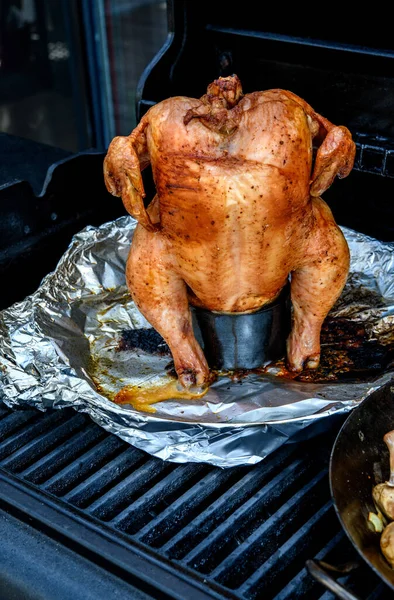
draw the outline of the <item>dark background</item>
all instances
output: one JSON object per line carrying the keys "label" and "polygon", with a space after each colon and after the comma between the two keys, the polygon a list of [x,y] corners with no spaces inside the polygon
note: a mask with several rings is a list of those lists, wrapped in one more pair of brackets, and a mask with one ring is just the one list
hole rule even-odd
{"label": "dark background", "polygon": [[47,144],[73,153],[92,147],[104,149],[115,134],[128,134],[136,124],[135,97],[137,83],[144,69],[165,41],[167,34],[167,21],[166,2],[161,0],[37,0],[1,0],[0,5],[0,131]]}

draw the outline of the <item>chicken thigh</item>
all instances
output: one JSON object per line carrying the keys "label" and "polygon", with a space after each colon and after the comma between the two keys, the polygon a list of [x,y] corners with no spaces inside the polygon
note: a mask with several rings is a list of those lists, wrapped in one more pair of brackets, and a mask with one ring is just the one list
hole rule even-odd
{"label": "chicken thigh", "polygon": [[[318,367],[320,355],[320,332],[323,321],[343,289],[349,269],[349,253],[347,244],[327,205],[320,197],[336,177],[346,177],[354,166],[355,146],[348,128],[334,125],[318,114],[303,100],[291,92],[279,89],[243,94],[238,76],[215,80],[202,98],[173,97],[152,106],[129,137],[117,137],[111,142],[104,164],[105,182],[110,193],[121,197],[128,212],[138,221],[127,264],[127,285],[138,308],[169,345],[180,384],[186,388],[206,385],[209,380],[209,369],[203,353],[194,336],[189,304],[220,312],[243,313],[256,311],[276,298],[291,275],[292,327],[287,343],[287,362],[290,370]],[[146,210],[141,172],[150,162],[157,193]],[[313,143],[318,149],[313,161]]]}

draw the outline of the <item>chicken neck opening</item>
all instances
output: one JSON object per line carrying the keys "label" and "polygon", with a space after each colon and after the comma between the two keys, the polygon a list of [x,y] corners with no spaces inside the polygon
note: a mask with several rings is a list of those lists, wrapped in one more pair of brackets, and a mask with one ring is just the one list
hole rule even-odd
{"label": "chicken neck opening", "polygon": [[199,119],[201,123],[208,128],[221,134],[228,135],[232,133],[237,129],[239,122],[239,111],[233,110],[238,104],[243,95],[241,83],[237,75],[233,75],[228,77],[221,77],[208,85],[207,93],[200,98],[201,104],[194,108],[188,110],[184,118],[185,127],[192,119]]}

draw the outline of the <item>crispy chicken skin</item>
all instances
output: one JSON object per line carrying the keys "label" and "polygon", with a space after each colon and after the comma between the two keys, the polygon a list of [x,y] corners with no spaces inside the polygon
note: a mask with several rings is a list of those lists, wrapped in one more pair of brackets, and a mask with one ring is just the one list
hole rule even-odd
{"label": "crispy chicken skin", "polygon": [[[133,239],[126,272],[128,286],[137,307],[170,346],[180,383],[185,387],[206,385],[209,371],[204,355],[193,334],[189,303],[212,310],[234,313],[255,311],[276,297],[291,275],[292,329],[287,342],[287,360],[290,370],[318,367],[320,355],[320,332],[323,321],[341,292],[348,274],[349,256],[347,244],[328,207],[320,197],[336,177],[345,178],[354,166],[355,146],[347,127],[335,126],[317,113],[303,100],[291,92],[277,89],[243,95],[240,80],[235,75],[213,81],[203,98],[173,97],[152,106],[129,137],[117,137],[111,142],[104,164],[105,182],[110,193],[121,197],[128,212],[139,221]],[[144,190],[141,171],[151,162],[157,193],[148,208],[144,208]],[[313,162],[312,143],[319,148]]]}

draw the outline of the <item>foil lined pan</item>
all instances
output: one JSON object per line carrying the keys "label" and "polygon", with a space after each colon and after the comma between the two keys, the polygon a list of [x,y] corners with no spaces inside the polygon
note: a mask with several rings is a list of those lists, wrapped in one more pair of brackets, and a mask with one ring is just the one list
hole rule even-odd
{"label": "foil lined pan", "polygon": [[[70,407],[85,413],[106,430],[152,455],[174,462],[203,462],[223,467],[258,463],[285,442],[294,442],[318,433],[326,428],[328,419],[345,414],[372,392],[392,380],[394,373],[390,363],[377,375],[365,381],[346,381],[318,383],[294,381],[275,376],[275,368],[265,374],[253,373],[235,380],[230,375],[219,377],[203,398],[196,400],[169,400],[155,405],[156,412],[149,414],[111,401],[125,384],[141,384],[165,377],[171,357],[135,349],[119,351],[119,343],[124,331],[151,327],[130,299],[125,282],[125,264],[136,222],[127,216],[96,228],[88,227],[75,236],[54,272],[45,277],[36,293],[0,313],[0,399],[10,407],[31,406],[41,409]],[[381,242],[346,228],[342,228],[351,251],[351,267],[349,280],[341,297],[331,312],[331,316],[363,324],[369,340],[378,340],[381,345],[390,345],[394,339],[394,244]]]}

